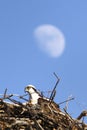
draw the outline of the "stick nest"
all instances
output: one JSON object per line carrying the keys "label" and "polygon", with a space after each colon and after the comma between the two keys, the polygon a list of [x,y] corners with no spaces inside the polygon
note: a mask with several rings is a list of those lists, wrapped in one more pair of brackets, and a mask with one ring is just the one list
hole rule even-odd
{"label": "stick nest", "polygon": [[6,98],[12,102],[13,103],[9,103],[5,101],[4,102],[4,98],[0,98],[0,130],[87,130],[87,125],[80,120],[82,117],[87,115],[87,112],[85,111],[84,111],[79,115],[77,119],[73,119],[66,111],[62,111],[56,103],[52,101],[51,102],[45,99],[41,98],[39,98],[38,103],[39,104],[33,105],[28,101],[27,101],[24,103],[22,103],[13,99],[11,96],[6,96],[5,94],[5,100]]}

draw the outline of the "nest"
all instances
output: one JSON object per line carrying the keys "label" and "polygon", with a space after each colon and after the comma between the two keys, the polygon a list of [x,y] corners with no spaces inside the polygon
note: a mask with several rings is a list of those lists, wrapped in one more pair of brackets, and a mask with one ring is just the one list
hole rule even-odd
{"label": "nest", "polygon": [[[32,105],[29,101],[24,102],[26,103],[20,103],[22,102],[13,99],[12,96],[13,95],[8,96],[4,95],[4,98],[1,98],[0,101],[0,130],[87,130],[87,125],[80,120],[82,117],[87,115],[87,112],[85,111],[84,111],[79,115],[77,119],[73,119],[66,111],[62,111],[56,103],[52,101],[44,99],[45,98],[39,98],[38,103],[36,105]],[[4,99],[7,99],[11,101],[13,103],[9,103],[5,101],[4,101]]]}

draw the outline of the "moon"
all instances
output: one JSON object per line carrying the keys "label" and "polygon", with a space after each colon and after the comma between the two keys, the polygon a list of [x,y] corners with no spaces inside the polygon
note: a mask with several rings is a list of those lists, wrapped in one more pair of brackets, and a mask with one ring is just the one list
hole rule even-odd
{"label": "moon", "polygon": [[44,24],[46,25],[41,25],[35,28],[34,32],[34,36],[36,40],[36,42],[38,46],[40,49],[41,50],[51,57],[58,57],[62,55],[64,51],[65,47],[65,38],[62,32],[58,28],[54,26],[49,24]]}

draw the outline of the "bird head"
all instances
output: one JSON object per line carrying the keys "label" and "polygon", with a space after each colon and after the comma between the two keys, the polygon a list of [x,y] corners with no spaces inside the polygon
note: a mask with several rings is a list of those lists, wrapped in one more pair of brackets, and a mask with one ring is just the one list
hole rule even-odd
{"label": "bird head", "polygon": [[32,85],[28,85],[26,86],[24,91],[29,93],[30,94],[31,94],[37,91],[35,88],[36,87]]}

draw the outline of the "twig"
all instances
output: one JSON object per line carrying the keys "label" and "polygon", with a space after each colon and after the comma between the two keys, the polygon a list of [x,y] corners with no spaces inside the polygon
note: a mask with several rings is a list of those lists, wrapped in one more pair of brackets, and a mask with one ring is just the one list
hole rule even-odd
{"label": "twig", "polygon": [[36,125],[37,129],[38,130],[44,130],[37,120],[35,119],[33,119]]}
{"label": "twig", "polygon": [[51,103],[51,102],[54,98],[56,92],[56,88],[60,80],[56,74],[55,75],[55,71],[54,73],[55,77],[56,75],[57,81],[52,91],[51,95],[49,99],[50,101],[50,105]]}
{"label": "twig", "polygon": [[68,99],[62,102],[58,103],[60,105],[67,102],[75,99],[74,97],[69,99]]}
{"label": "twig", "polygon": [[73,122],[74,120],[68,113],[64,108],[65,113],[69,116],[67,117],[71,117],[70,118]]}
{"label": "twig", "polygon": [[6,87],[3,98],[5,99],[7,91],[7,89]]}
{"label": "twig", "polygon": [[29,94],[25,94],[27,95],[19,96],[19,98],[24,100],[28,102],[28,101],[30,101],[25,98],[23,97],[28,95]]}
{"label": "twig", "polygon": [[82,117],[87,116],[87,111],[83,111],[77,118],[79,121]]}
{"label": "twig", "polygon": [[70,100],[68,100],[72,98],[70,97],[73,95],[69,96],[66,102],[65,108],[66,112],[68,108],[68,104]]}

